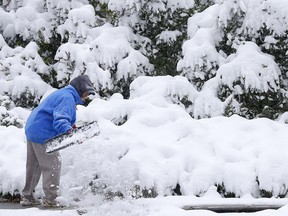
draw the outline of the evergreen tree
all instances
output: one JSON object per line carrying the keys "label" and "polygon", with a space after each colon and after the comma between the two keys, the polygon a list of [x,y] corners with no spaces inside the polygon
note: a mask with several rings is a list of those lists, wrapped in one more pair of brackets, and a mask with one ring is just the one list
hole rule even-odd
{"label": "evergreen tree", "polygon": [[[183,57],[178,64],[178,68],[183,76],[186,76],[192,84],[196,85],[198,90],[202,92],[202,95],[206,95],[208,91],[217,91],[213,94],[222,101],[224,106],[223,113],[225,115],[239,114],[249,119],[262,116],[274,119],[287,110],[286,83],[286,62],[284,55],[286,48],[285,41],[287,40],[286,33],[288,28],[286,20],[286,16],[278,13],[274,5],[264,3],[264,1],[250,2],[239,1],[220,1],[203,12],[191,18],[189,27],[190,35],[190,39],[186,41],[183,47]],[[242,54],[239,54],[239,48],[251,58],[242,62]],[[209,80],[214,80],[214,90],[205,88]],[[256,12],[259,16],[256,20],[251,18]],[[238,60],[242,64],[235,64]],[[253,42],[253,46],[247,45]],[[271,55],[268,58],[266,53]],[[206,106],[216,106],[212,104]],[[249,55],[252,53],[256,55]]]}
{"label": "evergreen tree", "polygon": [[[15,79],[17,72],[13,72],[12,62],[17,61],[26,73],[55,88],[63,87],[74,77],[80,74],[87,74],[92,80],[98,93],[102,97],[110,97],[113,93],[118,92],[128,99],[130,95],[129,89],[131,84],[138,76],[179,75],[186,77],[190,82],[200,93],[196,98],[186,97],[184,101],[191,116],[198,118],[222,114],[229,115],[236,113],[249,118],[260,116],[268,117],[273,119],[287,110],[287,62],[286,58],[287,46],[287,18],[277,5],[262,0],[248,1],[239,0],[235,1],[189,0],[176,1],[170,0],[134,0],[128,1],[106,0],[78,0],[72,1],[40,0],[33,2],[17,0],[3,1],[3,5],[0,11],[0,30],[3,49],[0,65],[4,74],[3,79],[7,81]],[[247,42],[256,44],[260,49],[256,53],[264,57],[269,54],[269,64],[257,62],[251,73],[256,76],[262,87],[255,87],[249,78],[250,74],[240,65],[233,69],[231,73],[226,72],[227,65],[233,65],[239,57],[238,48],[244,46]],[[10,98],[17,106],[32,107],[36,105],[44,93],[27,86],[17,89],[17,94],[2,93]],[[204,110],[202,114],[196,113],[204,107],[211,107]],[[257,20],[251,18],[256,12],[259,17]],[[233,71],[242,71],[237,76]],[[27,50],[35,52],[32,56]],[[180,101],[184,97],[176,96]],[[215,97],[208,101],[209,96]]]}

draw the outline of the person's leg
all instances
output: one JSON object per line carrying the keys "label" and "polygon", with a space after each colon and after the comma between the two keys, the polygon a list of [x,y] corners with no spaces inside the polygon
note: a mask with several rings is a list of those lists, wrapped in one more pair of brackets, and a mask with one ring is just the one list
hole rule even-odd
{"label": "person's leg", "polygon": [[52,202],[57,198],[58,194],[60,180],[61,166],[61,160],[59,152],[55,152],[51,154],[47,154],[45,151],[45,146],[40,144],[34,143],[33,142],[33,147],[37,157],[42,174],[43,184],[43,190],[45,195],[45,199]]}
{"label": "person's leg", "polygon": [[39,181],[41,174],[41,172],[38,161],[31,142],[27,140],[27,150],[26,169],[26,179],[25,186],[22,192],[23,197],[31,201],[34,201],[33,192]]}

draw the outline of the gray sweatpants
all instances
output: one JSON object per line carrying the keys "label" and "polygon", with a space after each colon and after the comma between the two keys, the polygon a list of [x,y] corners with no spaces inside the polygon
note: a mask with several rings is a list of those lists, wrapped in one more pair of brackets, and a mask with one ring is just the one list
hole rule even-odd
{"label": "gray sweatpants", "polygon": [[39,181],[41,175],[42,173],[43,185],[43,190],[45,195],[45,199],[50,201],[55,200],[58,194],[60,180],[61,164],[61,160],[59,152],[55,152],[51,154],[47,154],[45,151],[45,146],[41,144],[35,143],[27,140],[27,150],[26,173],[26,181],[25,186],[22,192],[22,196],[30,200],[33,199],[33,192]]}

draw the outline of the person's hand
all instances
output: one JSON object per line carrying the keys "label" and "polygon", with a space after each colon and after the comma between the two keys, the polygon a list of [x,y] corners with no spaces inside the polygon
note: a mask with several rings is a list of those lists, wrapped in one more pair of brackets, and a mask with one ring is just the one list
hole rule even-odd
{"label": "person's hand", "polygon": [[73,130],[77,128],[75,124],[74,124],[71,129],[70,129],[66,132],[69,134],[73,132]]}

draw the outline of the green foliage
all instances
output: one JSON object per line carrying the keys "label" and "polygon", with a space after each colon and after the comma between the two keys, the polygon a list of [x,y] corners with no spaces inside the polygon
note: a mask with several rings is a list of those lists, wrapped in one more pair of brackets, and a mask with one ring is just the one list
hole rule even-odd
{"label": "green foliage", "polygon": [[229,117],[236,113],[238,113],[237,109],[233,104],[233,99],[230,99],[226,106],[225,106],[223,115],[227,117]]}
{"label": "green foliage", "polygon": [[120,116],[122,117],[112,119],[112,121],[115,125],[120,126],[126,123],[128,119],[128,115],[123,115],[125,116]]}
{"label": "green foliage", "polygon": [[20,35],[15,35],[17,36],[13,38],[8,38],[10,39],[6,40],[7,46],[8,44],[11,48],[15,48],[19,46],[21,47],[25,47],[29,44],[30,40],[24,40],[22,36]]}
{"label": "green foliage", "polygon": [[260,192],[260,196],[264,198],[269,198],[273,197],[273,193],[271,191],[267,191],[263,189],[261,189]]}
{"label": "green foliage", "polygon": [[288,190],[287,190],[285,185],[283,185],[283,189],[284,187],[283,192],[282,190],[279,194],[275,194],[273,191],[269,191],[262,189],[259,190],[260,197],[265,198],[270,198],[274,197],[281,198],[285,198],[288,192]]}
{"label": "green foliage", "polygon": [[[287,34],[288,36],[288,31],[287,31],[282,35],[280,36],[276,34],[265,26],[259,30],[259,35],[260,35],[256,40],[257,44],[261,47],[262,51],[271,55],[275,57],[275,61],[278,65],[281,71],[281,74],[284,79],[287,79],[288,77],[287,73],[288,69],[288,61],[287,57],[288,47],[288,39]],[[267,43],[265,40],[267,37],[271,38],[274,42]],[[284,87],[287,88],[287,86]]]}
{"label": "green foliage", "polygon": [[222,182],[221,184],[217,184],[215,185],[217,188],[217,192],[222,196],[226,198],[234,198],[236,197],[235,193],[231,191],[227,191],[224,183]]}
{"label": "green foliage", "polygon": [[15,105],[13,101],[12,102],[11,98],[6,95],[2,96],[0,96],[0,106],[3,107],[4,107],[8,110],[10,110],[15,107]]}
{"label": "green foliage", "polygon": [[[287,193],[288,193],[288,189],[287,189],[285,184],[283,184],[282,189],[279,193],[276,194],[273,190],[271,191],[269,191],[259,187],[260,184],[259,179],[260,178],[256,177],[255,181],[258,186],[257,190],[255,190],[256,195],[255,193],[254,195],[263,198],[269,198],[273,197],[278,198],[282,198],[286,197]],[[239,198],[239,196],[236,196],[235,192],[231,191],[227,191],[224,182],[214,185],[217,187],[217,191],[222,197],[229,198],[235,198],[235,197]]]}
{"label": "green foliage", "polygon": [[13,102],[16,104],[14,105],[20,107],[24,108],[28,108],[35,107],[39,104],[40,98],[36,98],[36,96],[32,93],[31,92],[28,88],[27,86],[20,94],[21,95],[15,96],[13,98]]}
{"label": "green foliage", "polygon": [[176,186],[173,190],[173,191],[172,195],[176,195],[181,196],[182,195],[181,188],[180,184],[178,182]]}
{"label": "green foliage", "polygon": [[[149,47],[150,52],[148,56],[150,61],[155,67],[155,75],[170,75],[174,76],[178,74],[176,69],[177,63],[181,56],[181,50],[183,42],[187,36],[187,21],[190,16],[194,13],[194,9],[182,9],[180,8],[173,11],[169,8],[165,11],[158,11],[157,13],[153,12],[150,8],[149,2],[145,2],[139,12],[140,19],[144,21],[145,19],[145,25],[140,26],[135,26],[134,30],[141,35],[150,39],[151,40],[150,49]],[[181,35],[177,36],[176,41],[172,40],[159,42],[158,38],[162,31],[177,31],[181,32]]]}
{"label": "green foliage", "polygon": [[195,4],[195,8],[194,6],[195,11],[200,12],[204,11],[205,9],[214,4],[214,0],[194,0]]}
{"label": "green foliage", "polygon": [[[197,72],[197,76],[192,76],[189,80],[196,88],[198,91],[201,91],[205,83],[209,80],[216,76],[216,73],[219,67],[219,65],[215,62],[213,62],[209,61],[209,64],[208,62],[207,56],[202,56],[202,61],[203,65],[199,66],[198,64],[197,67],[195,69]],[[210,68],[208,68],[208,64],[212,67]],[[181,73],[185,76],[186,75],[185,73]]]}
{"label": "green foliage", "polygon": [[[218,91],[218,97],[223,101],[224,101],[233,94],[233,100],[236,100],[240,105],[240,109],[235,108],[230,101],[225,108],[224,115],[229,116],[236,113],[246,118],[251,119],[258,117],[265,117],[271,119],[275,119],[282,113],[288,111],[287,100],[285,93],[288,87],[285,81],[287,79],[288,61],[286,55],[288,48],[287,43],[288,41],[287,34],[279,36],[265,25],[253,35],[239,30],[242,26],[245,15],[244,11],[237,11],[227,23],[225,26],[220,26],[222,33],[222,38],[217,49],[218,51],[222,51],[228,56],[235,53],[236,51],[233,45],[238,44],[244,41],[251,41],[255,43],[260,47],[262,52],[272,55],[274,59],[281,71],[280,81],[279,86],[282,90],[262,92],[258,90],[244,87],[245,77],[241,80],[238,80],[233,83],[233,88],[237,85],[242,89],[243,93],[241,94],[235,94],[234,90],[229,88],[228,86],[219,86]],[[267,42],[267,38],[270,40],[271,42]]]}
{"label": "green foliage", "polygon": [[225,108],[224,115],[226,116],[230,116],[234,114],[238,114],[248,119],[252,119],[256,117],[265,117],[271,119],[275,119],[280,115],[278,114],[286,111],[288,107],[285,101],[285,97],[281,91],[274,92],[270,90],[266,92],[261,92],[251,88],[245,89],[243,85],[240,81],[236,81],[238,82],[234,82],[234,86],[236,85],[241,86],[243,93],[241,94],[237,94],[231,89],[227,85],[219,86],[218,97],[224,101],[227,98],[233,94],[233,100],[237,101],[237,104],[240,104],[240,111],[232,104],[232,99],[228,102]]}
{"label": "green foliage", "polygon": [[88,0],[89,4],[90,4],[94,7],[95,13],[98,17],[98,20],[99,24],[105,24],[103,23],[108,22],[115,25],[116,24],[118,19],[117,18],[117,13],[114,11],[108,9],[108,4],[106,3],[100,3],[99,0]]}
{"label": "green foliage", "polygon": [[245,15],[244,12],[241,11],[241,12],[234,14],[234,15],[231,20],[229,20],[227,21],[227,25],[222,26],[221,29],[222,35],[222,39],[219,43],[219,45],[220,46],[216,47],[218,51],[222,51],[223,52],[228,56],[236,52],[235,48],[233,46],[234,43],[238,43],[241,41],[251,41],[251,38],[250,40],[244,35],[239,35],[238,31],[239,29],[243,24],[243,19]]}
{"label": "green foliage", "polygon": [[6,127],[10,126],[14,126],[18,128],[23,128],[24,124],[24,121],[19,119],[18,118],[7,113],[2,113],[0,116],[1,123],[0,124],[2,126],[6,126]]}
{"label": "green foliage", "polygon": [[135,185],[131,192],[131,196],[136,199],[141,198],[153,198],[157,197],[157,193],[154,188],[148,189],[146,187],[142,188],[138,185]]}
{"label": "green foliage", "polygon": [[2,126],[6,126],[6,127],[10,126],[14,126],[18,128],[23,128],[24,124],[24,121],[15,116],[5,109],[6,108],[0,107],[0,125]]}
{"label": "green foliage", "polygon": [[112,92],[116,93],[117,93],[117,92],[122,94],[123,98],[128,99],[130,96],[130,85],[135,78],[134,79],[130,77],[129,76],[126,80],[122,79],[118,81],[114,81],[115,85],[114,83],[114,91]]}
{"label": "green foliage", "polygon": [[59,88],[59,84],[57,81],[57,73],[53,67],[52,66],[56,63],[55,56],[58,49],[61,45],[61,44],[65,43],[65,39],[63,42],[61,39],[60,35],[54,32],[52,38],[51,37],[49,43],[42,40],[38,41],[37,44],[39,47],[39,54],[44,62],[45,64],[50,66],[49,69],[48,73],[40,74],[39,74],[43,80],[44,81],[49,84],[53,87],[55,88]]}
{"label": "green foliage", "polygon": [[[166,0],[158,1],[154,0],[150,1],[135,1],[134,6],[123,8],[122,12],[109,10],[108,3],[103,3],[98,0],[88,0],[87,3],[91,4],[94,8],[96,16],[96,22],[95,26],[100,26],[108,22],[116,26],[122,25],[121,22],[126,18],[135,15],[135,23],[131,22],[129,24],[133,30],[134,34],[145,39],[137,41],[132,41],[131,46],[135,49],[148,57],[151,64],[154,65],[154,72],[147,74],[144,67],[138,67],[144,71],[144,75],[177,75],[182,72],[176,70],[177,64],[181,58],[182,46],[187,37],[188,19],[196,13],[201,12],[210,6],[214,4],[214,0],[195,0],[195,4],[193,8],[178,8],[170,9]],[[234,82],[232,89],[227,86],[219,86],[217,94],[218,98],[223,102],[225,101],[226,105],[224,112],[224,116],[230,116],[236,113],[249,119],[257,117],[264,117],[272,119],[276,119],[280,114],[288,110],[287,98],[285,94],[288,87],[287,78],[288,80],[288,61],[286,55],[288,51],[288,39],[287,35],[288,31],[281,35],[268,28],[265,24],[256,32],[243,29],[243,27],[246,13],[239,9],[236,1],[235,6],[239,11],[231,11],[229,20],[223,24],[218,23],[222,38],[217,45],[216,49],[226,57],[235,54],[236,50],[234,46],[244,41],[253,41],[260,47],[262,52],[272,55],[280,68],[281,74],[279,86],[281,90],[262,92],[250,88],[246,89],[241,79]],[[69,38],[68,33],[63,39],[56,31],[58,26],[64,24],[68,17],[69,10],[73,9],[74,5],[69,1],[66,2],[70,2],[67,6],[59,7],[52,2],[45,2],[43,6],[43,11],[51,13],[51,36],[47,42],[47,29],[41,29],[35,35],[25,39],[20,35],[5,40],[10,47],[14,48],[18,46],[25,47],[32,41],[35,41],[39,47],[39,54],[44,62],[48,67],[47,73],[39,73],[42,79],[53,87],[58,88],[62,87],[68,83],[72,74],[75,69],[75,60],[67,58],[66,65],[67,71],[62,72],[68,75],[63,80],[57,81],[57,72],[54,68],[55,64],[61,60],[55,60],[55,56],[59,47],[67,42]],[[117,68],[117,63],[114,67],[109,69],[113,86],[113,90],[100,85],[97,92],[101,97],[106,98],[117,92],[122,94],[125,99],[130,97],[129,86],[137,76],[119,79],[116,78]],[[198,74],[194,76],[190,74],[184,74],[195,87],[200,92],[204,84],[209,80],[215,77],[219,67],[216,63],[210,62],[207,56],[203,56],[201,60],[204,64],[195,69]],[[30,108],[36,106],[39,100],[26,89],[19,97],[13,98],[15,105]],[[174,102],[182,106],[189,112],[189,108],[194,104],[186,97],[181,98],[174,98]],[[234,88],[238,84],[244,93],[236,94]],[[155,9],[153,3],[160,3],[164,5],[161,9]],[[9,70],[3,72],[9,74]],[[211,67],[207,68],[208,62]],[[189,114],[193,117],[193,113]]]}
{"label": "green foliage", "polygon": [[178,105],[184,109],[185,109],[187,113],[193,117],[193,112],[191,112],[191,108],[193,104],[192,100],[189,97],[189,95],[184,95],[180,97],[179,95],[175,94],[171,95],[170,93],[169,97],[171,98],[172,102],[173,103]]}
{"label": "green foliage", "polygon": [[14,193],[13,194],[9,193],[2,194],[4,193],[0,192],[0,202],[18,202],[19,204],[21,197],[21,193],[20,195],[19,191],[14,191]]}

